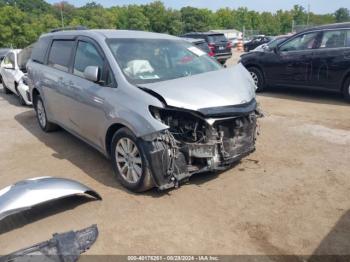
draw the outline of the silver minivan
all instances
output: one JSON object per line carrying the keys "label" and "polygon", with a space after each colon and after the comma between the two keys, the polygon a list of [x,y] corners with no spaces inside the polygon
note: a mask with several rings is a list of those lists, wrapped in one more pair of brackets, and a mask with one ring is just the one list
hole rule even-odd
{"label": "silver minivan", "polygon": [[42,35],[34,47],[31,58],[27,65],[31,98],[36,112],[39,125],[46,133],[55,130],[60,126],[89,144],[110,158],[116,175],[124,186],[133,191],[143,191],[155,186],[162,190],[178,186],[180,182],[186,180],[193,174],[210,171],[224,170],[255,150],[255,140],[258,111],[255,96],[255,84],[247,70],[240,64],[226,69],[201,50],[184,40],[170,35],[136,31],[112,30],[63,30]]}

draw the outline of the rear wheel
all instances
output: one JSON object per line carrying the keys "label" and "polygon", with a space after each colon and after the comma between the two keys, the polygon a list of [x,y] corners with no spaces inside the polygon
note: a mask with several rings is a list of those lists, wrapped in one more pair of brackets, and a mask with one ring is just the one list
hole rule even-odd
{"label": "rear wheel", "polygon": [[344,83],[343,89],[342,89],[344,97],[349,103],[350,101],[350,76],[348,76]]}
{"label": "rear wheel", "polygon": [[17,83],[15,83],[15,88],[18,96],[19,102],[22,106],[26,105],[26,103],[21,94],[18,90]]}
{"label": "rear wheel", "polygon": [[54,131],[58,129],[58,126],[52,123],[47,120],[46,112],[43,101],[40,95],[37,95],[35,98],[34,105],[38,122],[42,130],[46,132],[50,132]]}
{"label": "rear wheel", "polygon": [[251,67],[247,69],[251,75],[253,79],[255,84],[257,87],[256,91],[259,92],[263,91],[265,88],[265,81],[262,73],[261,70],[255,67]]}
{"label": "rear wheel", "polygon": [[11,92],[6,86],[3,80],[1,74],[0,76],[0,83],[2,83],[4,93],[7,94],[11,94]]}
{"label": "rear wheel", "polygon": [[140,192],[148,190],[154,186],[149,169],[147,165],[146,157],[141,144],[134,134],[130,130],[126,128],[120,128],[114,135],[112,139],[111,149],[112,162],[114,171],[118,179],[124,187],[132,191],[136,192]]}

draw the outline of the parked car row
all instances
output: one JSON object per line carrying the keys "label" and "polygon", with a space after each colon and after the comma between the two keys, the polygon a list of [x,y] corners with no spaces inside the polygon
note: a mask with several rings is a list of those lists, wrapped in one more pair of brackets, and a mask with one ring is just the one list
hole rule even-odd
{"label": "parked car row", "polygon": [[232,43],[226,38],[224,34],[220,33],[210,32],[194,32],[190,33],[186,33],[180,37],[195,39],[200,39],[205,41],[210,50],[210,54],[216,58],[220,63],[224,64],[232,55]]}
{"label": "parked car row", "polygon": [[256,51],[273,50],[278,45],[290,37],[292,36],[290,35],[282,35],[274,38],[270,41],[261,45],[260,45],[251,51]]}
{"label": "parked car row", "polygon": [[204,39],[185,38],[182,38],[187,41],[188,41],[199,48],[200,49],[209,55],[209,56],[214,57],[215,55],[215,54],[209,47],[207,43]]}
{"label": "parked car row", "polygon": [[26,65],[31,53],[31,47],[21,50],[8,49],[0,65],[0,83],[2,83],[4,92],[8,94],[12,93],[18,96],[19,101],[21,105],[31,105],[29,89],[27,82]]}
{"label": "parked car row", "polygon": [[245,52],[249,52],[249,51],[253,50],[259,46],[263,45],[264,44],[268,43],[273,40],[273,37],[267,36],[255,36],[249,41],[244,43],[244,50]]}
{"label": "parked car row", "polygon": [[259,91],[263,91],[267,86],[283,86],[333,90],[342,92],[345,98],[350,101],[350,23],[341,23],[311,28],[299,33],[284,40],[273,47],[263,49],[259,52],[252,52],[242,55],[240,61],[248,70],[251,74]]}

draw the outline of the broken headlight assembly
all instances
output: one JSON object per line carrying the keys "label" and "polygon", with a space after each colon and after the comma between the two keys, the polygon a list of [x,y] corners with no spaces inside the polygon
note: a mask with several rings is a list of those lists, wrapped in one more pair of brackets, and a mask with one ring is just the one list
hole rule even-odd
{"label": "broken headlight assembly", "polygon": [[178,109],[166,109],[150,106],[150,111],[153,117],[160,121],[169,127],[168,130],[177,142],[190,143],[198,143],[205,142],[207,136],[207,132],[208,124],[204,120],[192,113],[187,111],[182,111]]}

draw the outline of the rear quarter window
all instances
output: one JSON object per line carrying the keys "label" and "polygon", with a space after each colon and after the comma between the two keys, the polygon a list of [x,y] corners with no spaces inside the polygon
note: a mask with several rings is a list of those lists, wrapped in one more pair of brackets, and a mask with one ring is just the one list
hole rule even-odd
{"label": "rear quarter window", "polygon": [[31,60],[38,63],[44,63],[46,53],[50,42],[50,38],[46,37],[42,37],[44,38],[40,38],[34,45],[34,47],[31,54]]}

